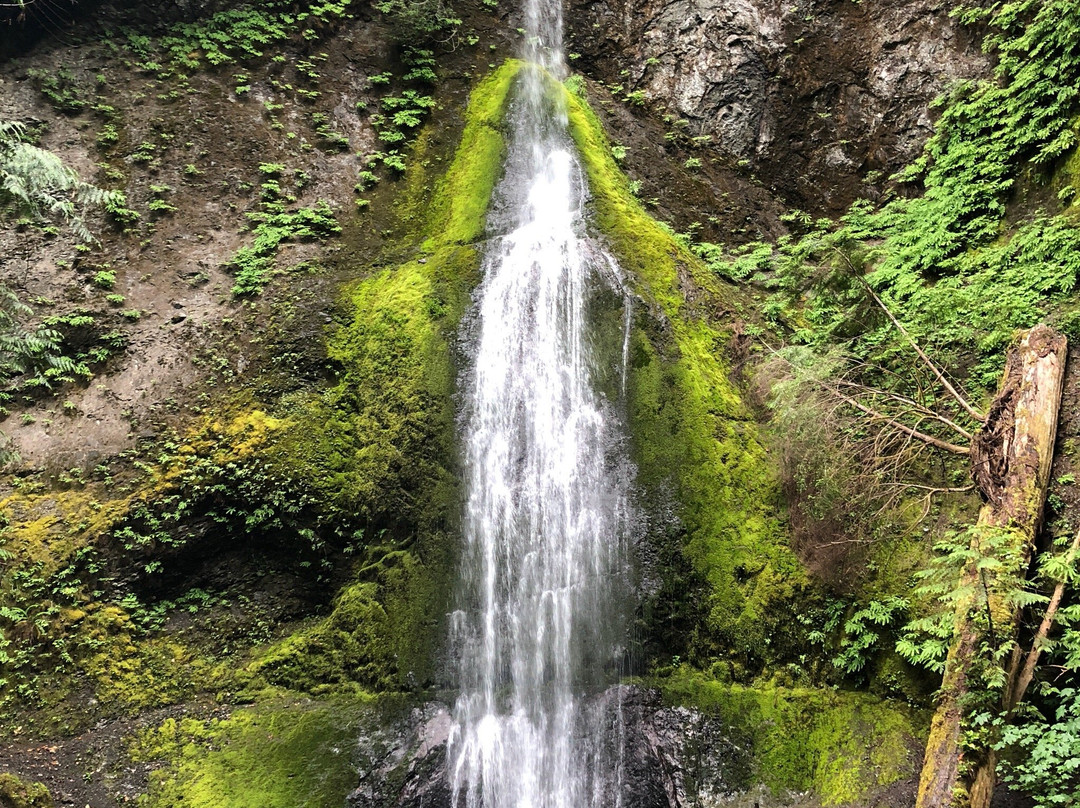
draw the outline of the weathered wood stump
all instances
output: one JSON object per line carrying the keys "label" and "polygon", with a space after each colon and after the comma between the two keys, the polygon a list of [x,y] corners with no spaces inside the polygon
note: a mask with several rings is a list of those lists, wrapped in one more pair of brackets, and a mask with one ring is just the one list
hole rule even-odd
{"label": "weathered wood stump", "polygon": [[[1003,380],[982,428],[974,437],[971,448],[972,476],[986,501],[979,515],[974,542],[979,541],[979,531],[1002,530],[1004,541],[994,545],[1002,557],[1009,556],[1015,569],[1027,570],[1041,521],[1048,486],[1064,378],[1067,338],[1042,324],[1030,330],[1010,349]],[[960,744],[963,718],[963,702],[970,689],[969,675],[982,634],[974,612],[979,609],[991,618],[997,643],[1016,640],[1021,614],[985,576],[981,577],[973,560],[960,576],[959,590],[973,593],[959,601],[955,610],[954,632],[925,754],[916,808],[989,808],[994,786],[995,755],[987,749],[978,760],[964,762]],[[974,593],[977,585],[983,588],[986,600],[980,605]]]}

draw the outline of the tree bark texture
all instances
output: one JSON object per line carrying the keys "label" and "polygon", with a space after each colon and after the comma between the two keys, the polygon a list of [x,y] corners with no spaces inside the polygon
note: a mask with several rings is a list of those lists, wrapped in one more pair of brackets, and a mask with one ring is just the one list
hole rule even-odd
{"label": "tree bark texture", "polygon": [[[1041,324],[1025,333],[1009,352],[1001,387],[990,408],[984,427],[974,436],[971,449],[972,475],[986,502],[978,517],[979,530],[1007,529],[1007,546],[996,551],[1012,557],[1022,571],[1029,566],[1035,538],[1040,528],[1050,472],[1064,378],[1067,341],[1064,336]],[[965,699],[971,686],[969,678],[977,650],[983,638],[975,610],[982,612],[992,620],[995,643],[1015,641],[1021,616],[994,587],[994,581],[980,575],[973,562],[961,573],[960,590],[973,593],[956,604],[954,632],[925,754],[916,808],[989,808],[994,786],[994,758],[990,749],[975,760],[964,760],[961,746]],[[975,596],[981,586],[986,600]]]}

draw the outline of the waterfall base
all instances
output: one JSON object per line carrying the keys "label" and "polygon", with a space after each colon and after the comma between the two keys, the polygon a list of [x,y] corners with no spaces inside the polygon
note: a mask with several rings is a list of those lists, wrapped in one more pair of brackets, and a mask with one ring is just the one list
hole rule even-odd
{"label": "waterfall base", "polygon": [[[621,741],[622,754],[617,783],[612,783],[610,808],[685,808],[689,806],[754,806],[806,804],[799,801],[781,801],[747,789],[752,781],[752,760],[745,744],[729,736],[730,730],[720,717],[709,717],[691,709],[664,707],[658,692],[641,687],[620,685],[611,687],[585,704],[582,712],[605,728],[605,737],[594,740],[616,753]],[[448,706],[434,703],[415,709],[392,730],[385,757],[369,761],[358,786],[348,798],[348,808],[453,808],[446,746],[453,723]]]}

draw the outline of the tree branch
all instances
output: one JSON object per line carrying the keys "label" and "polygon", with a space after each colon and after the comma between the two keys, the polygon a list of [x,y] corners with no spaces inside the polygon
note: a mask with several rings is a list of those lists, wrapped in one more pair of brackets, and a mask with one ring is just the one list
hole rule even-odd
{"label": "tree branch", "polygon": [[975,420],[981,423],[985,422],[986,416],[974,408],[947,379],[944,374],[933,362],[908,332],[867,282],[861,273],[856,273],[857,277],[874,301],[882,310],[897,329],[905,338],[938,380],[967,413]]}
{"label": "tree branch", "polygon": [[934,419],[949,427],[965,438],[971,440],[972,433],[958,425],[950,419],[907,397],[890,391],[873,388],[845,380],[838,380],[837,384],[856,389],[874,395],[881,395],[916,408],[921,414]]}
{"label": "tree branch", "polygon": [[[1025,660],[1024,666],[1015,682],[1005,707],[1007,711],[1013,710],[1022,700],[1033,678],[1035,669],[1062,600],[1066,586],[1066,580],[1059,580],[1056,586],[1041,623]],[[1067,567],[1072,567],[1080,550],[1080,531],[1078,531],[1069,550],[1065,563]]]}
{"label": "tree branch", "polygon": [[922,360],[949,393],[972,418],[981,423],[985,422],[986,416],[978,412],[959,392],[947,379],[944,374],[933,362],[875,292],[866,279],[864,273],[854,266],[849,256],[838,247],[830,245],[831,250],[844,261],[852,275],[860,282],[874,301],[886,315],[892,323],[914,349]]}
{"label": "tree branch", "polygon": [[850,405],[878,420],[882,420],[902,432],[925,443],[955,454],[966,455],[970,454],[969,448],[947,442],[909,427],[895,419],[871,409],[857,400],[834,389],[834,394]]}

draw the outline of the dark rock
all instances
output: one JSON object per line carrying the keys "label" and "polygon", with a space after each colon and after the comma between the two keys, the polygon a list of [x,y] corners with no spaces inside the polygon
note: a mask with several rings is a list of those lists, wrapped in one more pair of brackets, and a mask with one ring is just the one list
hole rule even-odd
{"label": "dark rock", "polygon": [[[633,686],[614,686],[587,703],[582,710],[584,727],[601,728],[600,748],[594,751],[599,758],[617,762],[611,770],[600,784],[590,784],[591,792],[612,794],[612,806],[620,793],[622,805],[637,808],[680,808],[734,795],[750,785],[750,755],[728,736],[722,721],[685,708],[665,708],[657,692]],[[447,746],[453,719],[445,705],[431,704],[411,711],[407,717],[360,741],[365,757],[359,785],[348,798],[348,808],[453,808],[447,768]]]}
{"label": "dark rock", "polygon": [[852,3],[847,0],[573,0],[567,16],[571,42],[567,50],[581,52],[580,66],[610,85],[622,85],[625,93],[640,91],[656,112],[667,113],[672,131],[691,137],[711,136],[711,149],[750,166],[764,183],[804,209],[840,210],[857,197],[879,191],[885,179],[917,155],[931,132],[930,102],[956,81],[988,73],[988,62],[971,33],[950,16],[951,5],[935,0],[903,0],[887,3]]}
{"label": "dark rock", "polygon": [[347,808],[450,808],[451,796],[446,767],[447,742],[452,724],[451,716],[445,705],[433,703],[411,710],[406,718],[385,726],[362,739],[359,746],[362,756],[359,785],[347,798]]}

